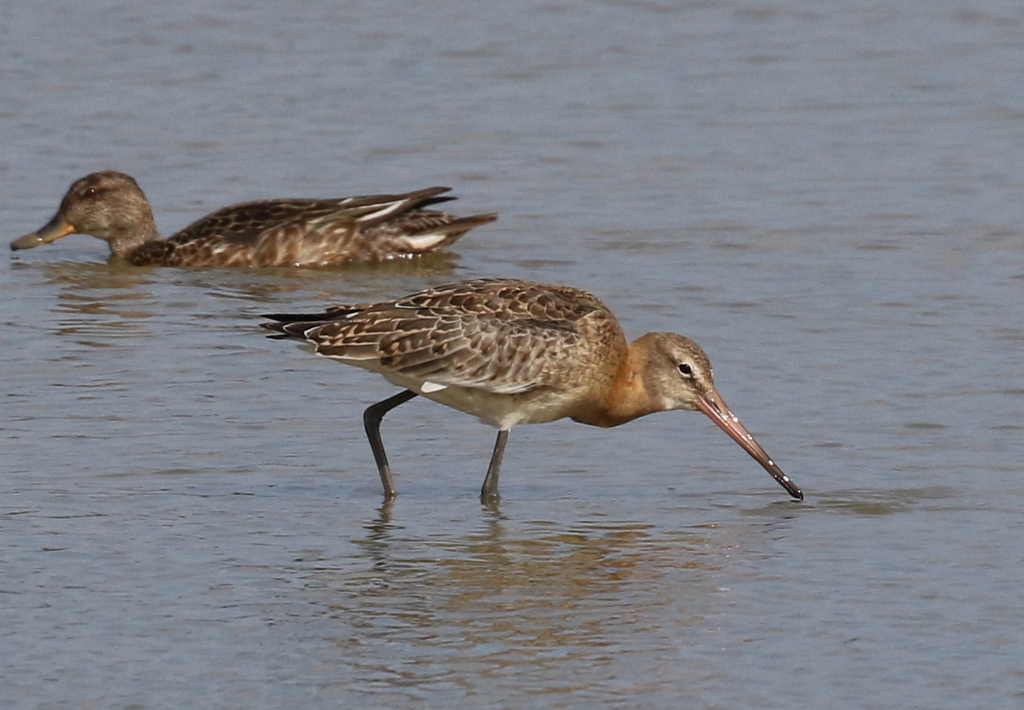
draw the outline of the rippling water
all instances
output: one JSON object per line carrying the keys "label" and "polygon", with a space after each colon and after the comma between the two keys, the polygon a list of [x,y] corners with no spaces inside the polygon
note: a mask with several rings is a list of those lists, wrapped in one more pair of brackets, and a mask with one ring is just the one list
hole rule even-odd
{"label": "rippling water", "polygon": [[[104,244],[83,235],[0,260],[2,505],[0,512],[0,696],[10,708],[488,707],[542,708],[1018,707],[1024,694],[1022,411],[1021,361],[1024,254],[1021,228],[1024,14],[1018,3],[708,2],[347,3],[329,8],[289,2],[72,3],[43,0],[0,8],[4,148],[0,185],[7,241],[44,224],[73,178],[110,167],[138,177],[166,234],[225,203],[274,196],[329,196],[452,185],[458,213],[498,210],[501,220],[470,233],[452,254],[406,263],[316,271],[139,269],[107,264]],[[482,509],[477,499],[494,433],[467,416],[418,400],[390,414],[383,428],[401,496],[387,509],[362,431],[361,409],[395,391],[384,380],[261,336],[258,314],[381,298],[477,274],[518,276],[588,287],[614,308],[629,334],[677,329],[709,351],[723,396],[808,497],[798,505],[718,429],[696,413],[659,414],[608,432],[564,422],[513,431],[504,463],[501,506]]]}

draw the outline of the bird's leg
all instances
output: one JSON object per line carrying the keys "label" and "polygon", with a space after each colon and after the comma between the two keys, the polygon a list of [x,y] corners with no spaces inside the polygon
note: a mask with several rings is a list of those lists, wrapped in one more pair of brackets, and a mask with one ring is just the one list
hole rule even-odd
{"label": "bird's leg", "polygon": [[385,500],[393,500],[397,494],[392,475],[379,431],[382,419],[387,412],[417,396],[416,392],[405,390],[395,395],[368,407],[363,413],[364,426],[384,489]]}
{"label": "bird's leg", "polygon": [[509,429],[499,429],[493,452],[481,491],[481,501],[485,503],[497,500],[499,496],[498,489],[499,473],[503,458],[504,451],[509,432]]}

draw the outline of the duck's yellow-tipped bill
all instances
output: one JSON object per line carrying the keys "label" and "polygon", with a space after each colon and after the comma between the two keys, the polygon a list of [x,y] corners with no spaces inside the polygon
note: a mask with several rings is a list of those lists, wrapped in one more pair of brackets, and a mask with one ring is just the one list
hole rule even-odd
{"label": "duck's yellow-tipped bill", "polygon": [[13,241],[10,246],[12,250],[20,250],[33,248],[51,242],[75,232],[74,226],[67,223],[59,215],[55,215],[53,219],[38,231],[27,234]]}

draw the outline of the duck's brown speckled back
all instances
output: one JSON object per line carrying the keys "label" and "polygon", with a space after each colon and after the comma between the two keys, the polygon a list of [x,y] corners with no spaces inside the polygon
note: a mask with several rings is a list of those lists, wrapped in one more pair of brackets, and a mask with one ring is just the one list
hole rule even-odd
{"label": "duck's brown speckled back", "polygon": [[12,249],[29,249],[73,233],[90,234],[108,242],[113,255],[137,265],[200,266],[321,266],[413,256],[448,246],[472,228],[496,220],[496,214],[484,214],[461,218],[425,207],[455,198],[443,194],[451,188],[435,187],[402,194],[387,194],[322,200],[310,199],[285,199],[248,202],[221,208],[165,240],[158,235],[147,198],[132,177],[114,170],[87,175],[72,185],[53,219],[37,232],[25,235],[12,243]]}

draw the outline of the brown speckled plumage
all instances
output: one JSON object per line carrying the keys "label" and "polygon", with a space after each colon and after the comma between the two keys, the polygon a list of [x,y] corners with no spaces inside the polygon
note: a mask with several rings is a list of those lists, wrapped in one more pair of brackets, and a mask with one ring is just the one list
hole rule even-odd
{"label": "brown speckled plumage", "polygon": [[578,289],[510,279],[479,279],[428,289],[394,301],[337,307],[315,315],[277,314],[263,326],[281,335],[313,343],[318,354],[380,373],[406,391],[368,408],[363,418],[388,499],[396,493],[378,430],[384,413],[418,394],[476,416],[500,430],[481,496],[485,499],[496,498],[498,473],[508,431],[517,424],[549,422],[564,417],[595,426],[615,426],[654,412],[678,409],[701,410],[727,432],[797,499],[803,495],[740,424],[715,389],[710,362],[697,343],[674,333],[648,333],[629,345],[614,315],[595,296]]}
{"label": "brown speckled plumage", "polygon": [[222,208],[192,224],[165,240],[159,236],[148,200],[133,178],[123,173],[108,170],[83,177],[71,186],[54,218],[41,229],[11,242],[12,250],[32,248],[72,233],[90,234],[108,242],[113,255],[136,265],[201,266],[328,266],[357,260],[369,261],[417,255],[449,245],[472,228],[496,220],[494,213],[460,218],[424,207],[454,199],[443,194],[451,188],[437,187],[401,194],[325,199],[286,199],[246,202]]}

